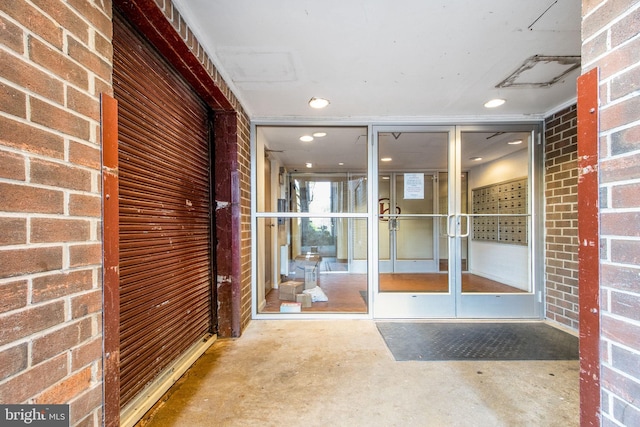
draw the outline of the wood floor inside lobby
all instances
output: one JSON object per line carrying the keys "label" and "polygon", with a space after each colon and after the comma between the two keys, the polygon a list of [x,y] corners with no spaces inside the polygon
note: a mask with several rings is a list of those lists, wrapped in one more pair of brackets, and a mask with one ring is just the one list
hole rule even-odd
{"label": "wood floor inside lobby", "polygon": [[[337,273],[321,273],[318,277],[318,284],[327,296],[328,302],[314,302],[310,308],[302,308],[303,312],[365,313],[367,313],[367,276],[363,274]],[[380,291],[385,292],[429,292],[438,293],[447,292],[448,282],[448,275],[439,273],[396,273],[396,274],[380,274]],[[522,290],[492,280],[469,273],[462,273],[462,293],[520,293]],[[277,289],[273,289],[266,295],[266,304],[262,312],[267,313],[279,312],[281,302]]]}

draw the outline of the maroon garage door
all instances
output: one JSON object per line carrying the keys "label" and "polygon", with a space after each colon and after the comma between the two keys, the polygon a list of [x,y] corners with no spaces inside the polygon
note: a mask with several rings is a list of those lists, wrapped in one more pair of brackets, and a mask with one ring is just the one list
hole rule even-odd
{"label": "maroon garage door", "polygon": [[206,106],[190,87],[159,55],[155,50],[120,17],[114,15],[114,66],[113,75],[114,95],[118,102],[119,217],[120,329],[120,391],[121,407],[125,405],[187,349],[213,331],[212,238],[211,198],[210,115]]}

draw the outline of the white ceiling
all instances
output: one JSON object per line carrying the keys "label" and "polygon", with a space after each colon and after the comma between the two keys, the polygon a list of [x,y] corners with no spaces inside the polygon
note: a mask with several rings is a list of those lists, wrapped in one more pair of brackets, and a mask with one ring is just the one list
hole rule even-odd
{"label": "white ceiling", "polygon": [[[450,0],[174,0],[175,5],[253,120],[263,121],[278,120],[402,121],[413,122],[539,119],[574,100],[579,67],[549,87],[516,86],[495,88],[535,55],[552,56],[580,56],[580,0],[494,0],[486,1]],[[546,72],[561,73],[566,67],[553,62],[540,61],[536,64],[547,66],[528,70],[511,82],[532,83]],[[325,110],[313,110],[306,103],[313,96],[327,98],[332,102]],[[503,106],[490,110],[483,107],[484,102],[496,96],[508,100]]]}

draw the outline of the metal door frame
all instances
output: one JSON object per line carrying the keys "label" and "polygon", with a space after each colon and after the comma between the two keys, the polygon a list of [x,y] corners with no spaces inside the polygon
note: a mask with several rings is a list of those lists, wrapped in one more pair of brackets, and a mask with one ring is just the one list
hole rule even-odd
{"label": "metal door frame", "polygon": [[[372,126],[372,140],[370,181],[372,185],[372,204],[378,201],[378,134],[382,132],[449,132],[448,179],[449,195],[448,199],[447,232],[449,239],[449,292],[445,294],[401,292],[381,293],[379,281],[378,250],[373,250],[370,268],[374,318],[515,318],[538,319],[543,316],[542,249],[541,239],[542,221],[541,216],[536,214],[542,195],[542,174],[535,172],[542,170],[542,151],[540,126],[534,123],[514,124],[491,123],[477,126],[466,125],[454,126]],[[530,215],[529,264],[530,292],[514,294],[494,293],[462,293],[462,240],[468,232],[470,214],[461,212],[461,136],[463,132],[493,130],[512,132],[530,132],[528,171]],[[378,216],[376,207],[371,206],[371,241],[376,248],[379,241]],[[466,216],[466,230],[461,230]]]}
{"label": "metal door frame", "polygon": [[[454,287],[453,276],[449,274],[448,281],[449,291],[445,293],[380,292],[378,248],[377,247],[379,240],[378,217],[377,206],[370,206],[370,214],[372,226],[371,240],[373,249],[370,265],[370,276],[373,298],[372,310],[374,318],[446,318],[455,317],[456,301],[456,293],[451,291]],[[377,203],[379,191],[378,184],[379,169],[378,164],[379,133],[384,132],[448,133],[448,152],[455,148],[455,126],[372,126],[372,141],[370,179],[372,186],[371,201]],[[449,153],[447,163],[450,170],[452,157]],[[452,255],[452,248],[449,244],[449,259]],[[449,184],[451,189],[452,174],[449,174]],[[434,220],[442,216],[434,213]],[[434,234],[434,241],[439,237]]]}

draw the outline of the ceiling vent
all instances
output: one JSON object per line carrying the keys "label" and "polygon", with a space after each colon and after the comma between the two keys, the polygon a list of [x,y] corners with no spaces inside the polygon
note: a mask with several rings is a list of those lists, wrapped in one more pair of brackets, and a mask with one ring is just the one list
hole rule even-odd
{"label": "ceiling vent", "polygon": [[581,62],[580,56],[550,56],[534,55],[526,60],[516,71],[497,85],[496,88],[521,87],[548,87],[559,81],[569,73],[580,66]]}
{"label": "ceiling vent", "polygon": [[250,48],[244,49],[240,48],[236,49],[232,48],[221,48],[216,52],[229,76],[235,83],[244,84],[278,84],[294,82],[298,80],[296,61],[294,54],[288,51],[262,50]]}

